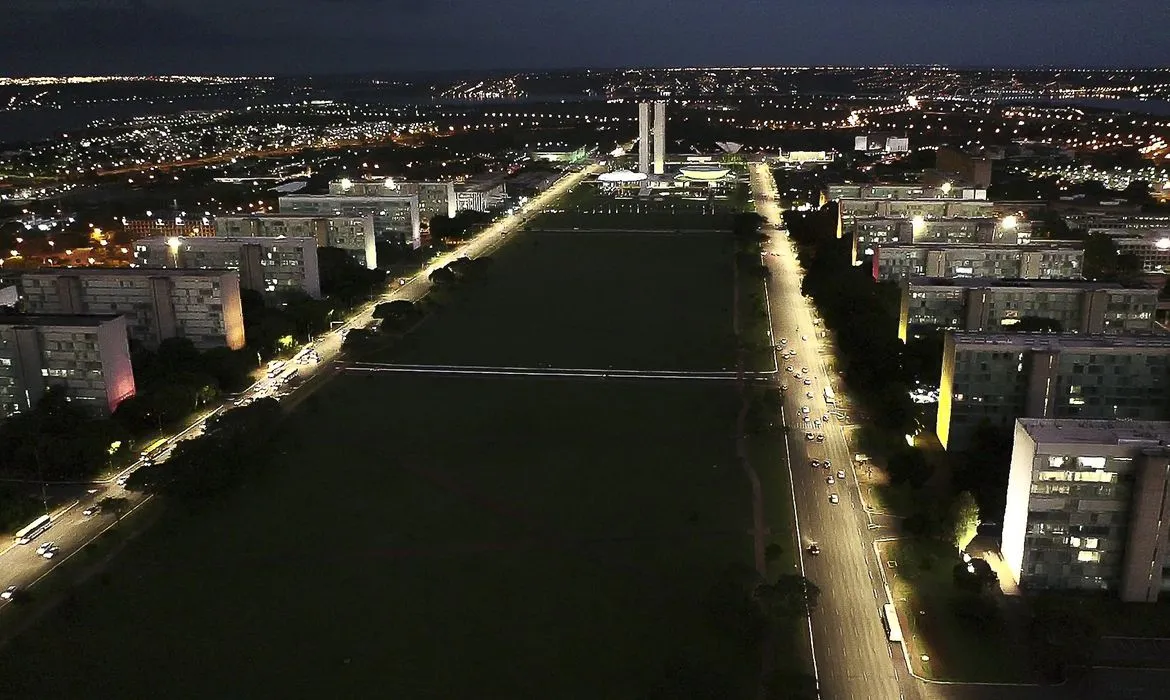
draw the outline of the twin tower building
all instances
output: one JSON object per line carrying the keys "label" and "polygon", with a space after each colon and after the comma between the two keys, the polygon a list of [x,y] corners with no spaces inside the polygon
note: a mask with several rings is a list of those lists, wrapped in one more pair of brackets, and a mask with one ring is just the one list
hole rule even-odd
{"label": "twin tower building", "polygon": [[[639,103],[639,131],[638,152],[639,172],[648,175],[653,174],[660,175],[664,174],[666,149],[665,140],[666,114],[666,103],[661,101]],[[651,160],[654,164],[651,172]]]}

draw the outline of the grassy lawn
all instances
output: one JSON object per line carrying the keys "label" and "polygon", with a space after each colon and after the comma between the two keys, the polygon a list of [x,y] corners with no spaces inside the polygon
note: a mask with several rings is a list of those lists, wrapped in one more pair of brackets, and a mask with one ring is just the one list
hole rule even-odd
{"label": "grassy lawn", "polygon": [[[951,548],[942,543],[933,543],[900,541],[879,543],[880,561],[886,572],[900,617],[910,659],[916,673],[930,679],[975,682],[1034,682],[1036,678],[1027,645],[1005,626],[995,625],[986,631],[977,630],[955,614],[956,601],[960,597],[952,580],[952,566],[957,560]],[[891,560],[898,563],[897,568],[890,569],[885,563]],[[930,658],[926,662],[921,659],[924,654]]]}
{"label": "grassy lawn", "polygon": [[[734,458],[735,391],[731,383],[343,374],[312,396],[289,418],[267,472],[241,490],[192,514],[174,506],[156,527],[129,543],[110,571],[78,588],[69,606],[8,647],[0,658],[5,697],[150,697],[645,698],[651,689],[713,686],[721,699],[750,696],[754,660],[712,624],[703,604],[706,591],[729,564],[751,562],[749,485]],[[711,370],[730,365],[730,246],[717,237],[525,234],[499,254],[489,276],[445,307],[382,360],[433,363],[636,367]],[[790,505],[778,441],[753,440],[777,543],[789,542]],[[794,547],[787,543],[773,567],[790,567]]]}

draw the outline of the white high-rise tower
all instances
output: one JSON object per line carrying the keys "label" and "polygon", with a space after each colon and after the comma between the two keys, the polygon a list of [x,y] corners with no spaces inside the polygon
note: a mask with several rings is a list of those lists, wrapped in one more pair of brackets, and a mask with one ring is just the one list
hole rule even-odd
{"label": "white high-rise tower", "polygon": [[651,104],[646,102],[642,102],[638,104],[639,123],[638,154],[639,172],[645,174],[649,174],[650,170],[650,159],[651,141],[650,136],[651,114]]}
{"label": "white high-rise tower", "polygon": [[666,119],[665,112],[666,102],[657,100],[654,104],[653,137],[654,142],[653,147],[654,173],[658,175],[664,174],[665,152],[665,133]]}

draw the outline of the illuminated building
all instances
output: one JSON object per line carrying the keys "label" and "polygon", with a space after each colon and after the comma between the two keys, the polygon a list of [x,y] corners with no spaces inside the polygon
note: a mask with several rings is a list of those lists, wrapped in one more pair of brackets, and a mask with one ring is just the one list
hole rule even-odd
{"label": "illuminated building", "polygon": [[126,317],[129,338],[153,349],[164,339],[176,337],[187,338],[199,349],[222,347],[241,349],[245,343],[238,272],[228,270],[172,270],[150,269],[72,268],[68,269],[45,269],[0,274],[3,281],[17,286],[22,310],[37,314],[120,314]]}
{"label": "illuminated building", "polygon": [[916,331],[930,328],[937,329],[992,332],[1011,329],[1025,319],[1043,319],[1057,322],[1060,330],[1088,334],[1152,331],[1158,302],[1158,290],[1150,288],[1126,288],[1119,284],[1089,281],[1057,280],[1013,280],[913,278],[902,285],[899,327],[899,337],[904,341]]}
{"label": "illuminated building", "polygon": [[872,266],[874,280],[906,280],[912,277],[1018,279],[1071,279],[1080,277],[1083,269],[1083,250],[1062,245],[992,246],[942,243],[878,246],[873,252]]}
{"label": "illuminated building", "polygon": [[62,386],[67,400],[94,415],[105,416],[111,414],[121,402],[135,395],[135,383],[128,344],[126,318],[114,315],[16,315],[0,314],[0,418],[28,410],[38,402],[49,387]]}
{"label": "illuminated building", "polygon": [[865,183],[857,184],[847,183],[826,185],[825,195],[828,200],[952,200],[986,200],[985,190],[966,189],[955,187],[934,186],[915,183]]}
{"label": "illuminated building", "polygon": [[134,263],[143,268],[152,268],[237,270],[240,287],[277,298],[285,292],[300,291],[315,299],[321,299],[316,238],[292,238],[222,237],[210,238],[147,238],[134,242]]}
{"label": "illuminated building", "polygon": [[646,174],[652,174],[661,175],[665,173],[665,136],[666,118],[664,101],[638,103],[639,114],[638,118],[639,124],[638,152],[639,164],[639,172]]}
{"label": "illuminated building", "polygon": [[[399,195],[377,194],[369,195],[353,194],[331,195],[289,195],[279,197],[279,209],[281,214],[307,214],[319,216],[373,217],[375,239],[398,244],[408,244],[415,248],[421,247],[421,213],[418,196],[414,195]],[[353,183],[355,188],[359,185],[371,183]],[[384,190],[384,183],[378,186]]]}
{"label": "illuminated building", "polygon": [[215,235],[225,237],[255,237],[274,238],[281,237],[298,238],[311,237],[315,239],[318,247],[335,247],[345,250],[358,262],[368,269],[376,269],[377,262],[373,215],[355,216],[321,216],[309,214],[267,214],[246,216],[220,216],[215,218]]}
{"label": "illuminated building", "polygon": [[1015,418],[1066,418],[1160,420],[1170,417],[1170,336],[1152,334],[1104,336],[1036,333],[996,334],[948,332],[943,349],[936,431],[940,441],[947,450],[966,450],[977,428],[984,422],[994,427],[1008,427]]}
{"label": "illuminated building", "polygon": [[929,242],[1014,245],[1028,243],[1031,238],[1032,223],[1015,218],[961,218],[935,219],[894,217],[890,218],[867,218],[855,220],[849,228],[853,238],[853,262],[873,254],[872,250],[878,246],[901,243],[905,244]]}
{"label": "illuminated building", "polygon": [[456,185],[452,182],[425,182],[398,180],[391,178],[385,178],[374,181],[354,181],[344,180],[334,181],[329,184],[330,195],[375,196],[417,196],[419,210],[422,216],[427,219],[436,216],[454,217],[457,210]]}
{"label": "illuminated building", "polygon": [[187,219],[180,217],[170,216],[144,219],[123,219],[122,224],[129,240],[135,240],[146,237],[171,237],[175,236],[188,237],[211,236],[215,235],[213,222],[208,218]]}
{"label": "illuminated building", "polygon": [[1140,263],[1143,272],[1158,273],[1170,272],[1170,229],[1152,229],[1148,230],[1125,230],[1118,235],[1109,234],[1120,255],[1133,255]]}
{"label": "illuminated building", "polygon": [[1005,563],[1023,589],[1113,590],[1125,602],[1155,602],[1161,592],[1170,590],[1170,481],[1170,422],[1018,419],[1015,424],[1001,546]]}
{"label": "illuminated building", "polygon": [[909,151],[909,137],[886,134],[866,134],[854,136],[854,150],[866,152],[887,152],[892,153]]}

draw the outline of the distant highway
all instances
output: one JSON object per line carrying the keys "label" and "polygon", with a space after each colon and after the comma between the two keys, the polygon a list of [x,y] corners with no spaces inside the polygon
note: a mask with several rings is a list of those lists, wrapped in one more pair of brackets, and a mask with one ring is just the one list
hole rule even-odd
{"label": "distant highway", "polygon": [[[575,172],[567,172],[547,189],[522,205],[517,211],[494,222],[478,235],[456,249],[436,257],[420,272],[359,309],[343,324],[301,348],[315,350],[321,360],[296,365],[302,380],[294,387],[279,387],[266,377],[258,381],[234,399],[203,413],[183,430],[168,438],[157,461],[162,462],[179,441],[201,435],[207,419],[238,404],[267,396],[294,403],[318,382],[305,386],[313,375],[328,369],[340,353],[345,331],[364,327],[372,321],[374,308],[380,303],[401,299],[417,301],[430,290],[429,274],[461,257],[481,257],[490,254],[509,240],[507,235],[523,226],[534,216],[585,179],[596,174],[602,166],[594,164]],[[52,513],[53,521],[50,529],[29,545],[15,545],[10,535],[0,535],[0,591],[13,585],[21,589],[30,587],[95,539],[116,521],[111,513],[99,513],[88,517],[82,514],[87,507],[107,496],[128,498],[131,512],[148,502],[151,496],[125,490],[122,485],[131,473],[143,465],[141,460],[106,480],[52,485],[54,499],[68,503]],[[61,549],[51,560],[36,555],[37,545],[54,542]],[[0,616],[11,601],[0,600]]]}

